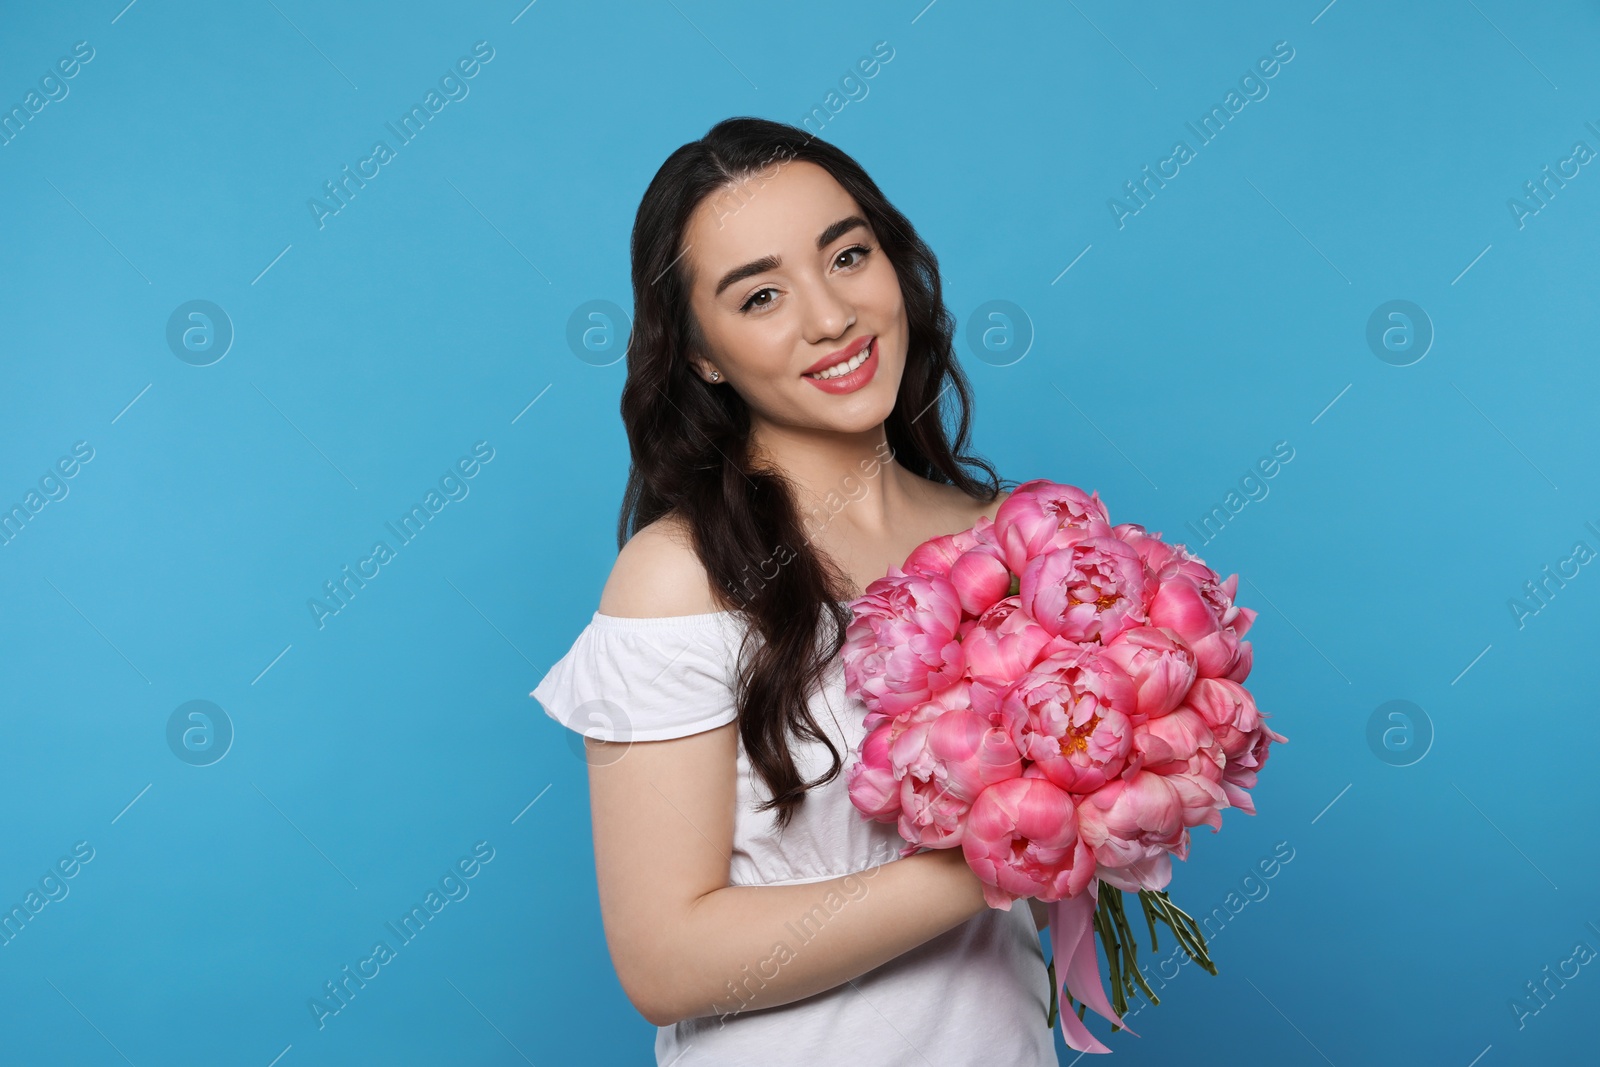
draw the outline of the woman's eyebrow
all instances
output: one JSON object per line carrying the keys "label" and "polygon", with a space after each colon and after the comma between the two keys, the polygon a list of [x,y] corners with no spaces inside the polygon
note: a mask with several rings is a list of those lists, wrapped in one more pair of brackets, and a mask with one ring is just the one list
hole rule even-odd
{"label": "woman's eyebrow", "polygon": [[[717,284],[714,295],[719,296],[728,287],[748,277],[776,269],[782,264],[778,256],[766,256],[729,270]],[[825,228],[817,238],[816,246],[819,251],[853,229],[867,226],[866,220],[860,216],[852,215],[836,221]]]}

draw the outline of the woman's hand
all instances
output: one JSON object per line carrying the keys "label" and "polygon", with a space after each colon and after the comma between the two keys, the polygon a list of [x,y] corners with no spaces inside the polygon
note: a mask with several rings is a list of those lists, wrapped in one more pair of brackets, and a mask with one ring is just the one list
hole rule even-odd
{"label": "woman's hand", "polygon": [[[947,874],[957,882],[965,884],[975,895],[975,900],[980,901],[984,907],[989,906],[983,895],[983,883],[967,864],[961,847],[927,850],[924,854],[936,857],[932,862],[938,867],[944,868]],[[1029,909],[1037,929],[1042,932],[1049,927],[1049,913],[1047,904],[1035,898],[1023,898]]]}

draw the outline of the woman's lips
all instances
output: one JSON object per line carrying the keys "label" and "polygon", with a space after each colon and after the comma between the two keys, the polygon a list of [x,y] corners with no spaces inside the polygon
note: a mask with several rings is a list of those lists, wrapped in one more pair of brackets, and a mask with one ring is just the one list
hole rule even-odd
{"label": "woman's lips", "polygon": [[815,374],[841,363],[845,363],[854,358],[874,340],[874,335],[863,335],[842,348],[820,359],[807,368],[802,374]]}
{"label": "woman's lips", "polygon": [[848,373],[825,379],[804,376],[805,380],[823,391],[834,394],[844,394],[856,391],[868,384],[874,376],[878,365],[878,351],[877,338],[873,337],[868,344],[866,357],[860,365]]}

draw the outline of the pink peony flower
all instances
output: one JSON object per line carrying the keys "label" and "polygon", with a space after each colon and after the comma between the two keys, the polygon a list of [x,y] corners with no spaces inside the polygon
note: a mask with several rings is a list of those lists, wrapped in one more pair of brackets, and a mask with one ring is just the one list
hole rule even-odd
{"label": "pink peony flower", "polygon": [[954,534],[936,537],[919,545],[908,557],[901,570],[907,573],[916,573],[931,576],[947,577],[954,562],[964,553],[981,545],[994,545],[991,519],[982,515],[978,521],[971,529]]}
{"label": "pink peony flower", "polygon": [[972,801],[990,785],[1020,775],[1022,768],[1021,755],[1007,730],[990,722],[985,716],[966,710],[952,710],[939,715],[928,732],[927,749],[938,762],[951,791],[967,801]]}
{"label": "pink peony flower", "polygon": [[1125,524],[1115,528],[1118,534],[1139,553],[1152,577],[1162,586],[1176,578],[1185,578],[1194,584],[1201,599],[1210,610],[1218,629],[1232,628],[1232,636],[1224,640],[1231,650],[1236,646],[1237,657],[1227,669],[1206,676],[1226,677],[1241,682],[1247,677],[1251,664],[1250,643],[1240,641],[1258,615],[1254,610],[1234,605],[1239,576],[1231,575],[1225,580],[1182,544],[1168,544],[1160,540],[1160,534],[1150,535],[1138,524]]}
{"label": "pink peony flower", "polygon": [[1126,629],[1146,623],[1153,586],[1137,553],[1119,538],[1091,536],[1080,540],[1066,548],[1050,551],[1029,561],[1021,573],[1019,593],[1022,607],[1050,633],[1075,641],[1109,641]]}
{"label": "pink peony flower", "polygon": [[878,822],[897,822],[900,812],[900,785],[889,759],[891,736],[888,727],[868,731],[861,744],[858,759],[853,763],[847,775],[848,794],[853,804],[865,816]]}
{"label": "pink peony flower", "polygon": [[956,588],[963,613],[967,616],[980,615],[1010,593],[1012,575],[992,546],[980,545],[963,553],[952,563],[948,578]]}
{"label": "pink peony flower", "polygon": [[1160,534],[1149,534],[1143,525],[1135,523],[1122,523],[1113,528],[1113,534],[1135,549],[1156,581],[1163,581],[1178,574],[1177,565],[1190,556],[1183,545],[1163,542]]}
{"label": "pink peony flower", "polygon": [[984,896],[990,907],[1009,910],[1012,900],[1033,896],[1047,903],[1082,893],[1095,873],[1094,855],[1078,833],[1077,816],[1070,797],[1042,777],[1018,777],[995,783],[981,792],[969,811],[962,847],[966,861],[984,883]]}
{"label": "pink peony flower", "polygon": [[1225,750],[1236,751],[1232,739],[1255,729],[1259,722],[1260,715],[1253,698],[1244,686],[1224,679],[1212,678],[1199,678],[1185,696],[1185,703],[1195,709],[1224,744]]}
{"label": "pink peony flower", "polygon": [[1050,652],[1002,695],[999,711],[1019,752],[1033,763],[1031,768],[1069,793],[1086,793],[1098,789],[1121,772],[1129,752],[1133,731],[1128,715],[1137,702],[1134,682],[1101,652],[1098,646],[1072,644],[1058,639]]}
{"label": "pink peony flower", "polygon": [[1183,805],[1182,821],[1186,828],[1204,824],[1211,826],[1214,833],[1221,829],[1221,810],[1230,806],[1227,793],[1219,781],[1208,774],[1194,773],[1177,773],[1160,776],[1178,791]]}
{"label": "pink peony flower", "polygon": [[[1130,777],[1117,778],[1093,793],[1078,799],[1076,806],[1079,833],[1092,849],[1097,862],[1102,868],[1148,872],[1148,862],[1181,846],[1185,833],[1183,795],[1170,777],[1139,770]],[[1147,884],[1142,888],[1158,888]]]}
{"label": "pink peony flower", "polygon": [[[1238,575],[1223,579],[1196,555],[1133,522],[1113,526],[1099,496],[1041,478],[1019,486],[991,521],[922,544],[854,602],[843,653],[847,690],[866,705],[866,734],[849,775],[850,797],[863,816],[898,827],[905,857],[923,848],[960,848],[992,908],[1029,896],[1051,904],[1056,932],[1069,928],[1068,987],[1073,996],[1117,1024],[1101,991],[1090,931],[1097,880],[1122,891],[1163,890],[1170,883],[1173,858],[1186,859],[1196,826],[1220,827],[1225,807],[1256,812],[1249,793],[1276,740],[1243,683],[1251,670],[1254,611],[1234,604]],[[1086,1029],[1067,1027],[1070,1048],[1107,1052]]]}
{"label": "pink peony flower", "polygon": [[[1156,580],[1161,583],[1177,576],[1189,577],[1199,585],[1215,585],[1219,592],[1223,583],[1218,574],[1181,543],[1170,543],[1163,541],[1160,533],[1151,534],[1140,524],[1126,523],[1114,527],[1114,533],[1137,551]],[[1232,589],[1225,594],[1231,603]]]}
{"label": "pink peony flower", "polygon": [[907,711],[894,714],[881,710],[868,712],[864,718],[864,728],[869,731],[889,725],[893,730],[893,737],[898,737],[906,728],[918,722],[929,722],[947,710],[972,710],[970,683],[962,679],[932,694],[929,699]]}
{"label": "pink peony flower", "polygon": [[966,819],[972,803],[955,794],[942,779],[936,776],[923,777],[908,773],[901,781],[901,809],[897,824],[898,833],[909,843],[901,850],[902,855],[909,855],[921,847],[940,848],[958,846],[961,842],[967,826]]}
{"label": "pink peony flower", "polygon": [[[1169,714],[1133,727],[1131,743],[1134,755],[1131,761],[1135,768],[1159,774],[1199,773],[1208,775],[1213,781],[1221,780],[1224,754],[1200,714],[1189,707],[1180,707]],[[1213,771],[1205,772],[1196,758],[1212,767]]]}
{"label": "pink peony flower", "polygon": [[[913,767],[927,780],[931,766],[922,756],[923,744],[929,724],[953,708],[967,710],[965,682],[943,689],[929,700],[895,716],[882,711],[869,711],[864,718],[865,736],[859,746],[859,756],[848,771],[847,788],[853,804],[869,819],[899,824],[902,819],[906,777]],[[925,780],[909,822],[900,827],[903,831],[922,822],[930,824],[947,816],[945,810],[927,811],[941,788],[937,782],[929,789]],[[915,845],[902,849],[903,856],[916,851]],[[905,736],[915,730],[909,741]]]}
{"label": "pink peony flower", "polygon": [[999,694],[1030,669],[1053,638],[1048,632],[1020,608],[1020,597],[1011,596],[1000,600],[976,618],[963,623],[958,636],[963,648],[966,674],[972,685],[972,701],[974,708],[985,713],[997,711]]}
{"label": "pink peony flower", "polygon": [[847,627],[842,656],[847,685],[870,708],[893,716],[903,714],[960,679],[962,671],[961,646],[954,638],[962,617],[958,591],[945,577],[909,574],[892,567],[889,576],[871,582],[862,596],[852,603],[853,618]]}
{"label": "pink peony flower", "polygon": [[1151,625],[1170,630],[1194,652],[1197,672],[1202,677],[1227,677],[1242,681],[1249,668],[1249,644],[1240,640],[1257,616],[1253,610],[1232,605],[1230,596],[1226,596],[1227,606],[1219,610],[1220,599],[1236,582],[1236,575],[1226,583],[1205,588],[1191,577],[1180,574],[1161,582],[1150,603],[1148,617]]}
{"label": "pink peony flower", "polygon": [[1113,527],[1099,497],[1060,483],[1038,480],[1020,485],[990,522],[924,543],[854,603],[843,656],[848,688],[867,705],[867,736],[848,780],[853,801],[866,817],[896,824],[910,854],[922,847],[961,847],[995,908],[1027,895],[1054,902],[1083,891],[1092,877],[1127,891],[1167,886],[1173,857],[1186,858],[1193,826],[1220,828],[1222,808],[1254,809],[1248,793],[1273,741],[1285,740],[1266,726],[1243,682],[1253,661],[1246,634],[1256,613],[1233,603],[1238,575],[1223,580],[1197,556],[1132,522]]}
{"label": "pink peony flower", "polygon": [[1137,709],[1130,717],[1136,723],[1165,715],[1181,704],[1197,676],[1194,654],[1167,632],[1151,626],[1138,626],[1123,631],[1105,645],[1105,654],[1134,680],[1138,693]]}
{"label": "pink peony flower", "polygon": [[1256,786],[1259,768],[1267,761],[1271,742],[1285,743],[1288,739],[1273,730],[1263,721],[1257,728],[1244,736],[1244,742],[1237,756],[1229,756],[1225,766],[1221,786],[1233,805],[1250,814],[1255,815],[1255,806],[1248,790]]}
{"label": "pink peony flower", "polygon": [[1085,494],[1077,487],[1036,479],[1019,485],[998,510],[992,526],[994,540],[1008,569],[1018,575],[1030,560],[1046,552],[1066,547],[1085,536],[1110,536],[1109,517],[1097,494]]}
{"label": "pink peony flower", "polygon": [[[1109,884],[1130,892],[1136,892],[1142,889],[1157,891],[1167,888],[1171,877],[1171,859],[1174,854],[1183,859],[1184,852],[1174,848],[1171,852],[1163,851],[1147,859],[1133,862],[1123,867],[1109,867],[1097,864],[1096,877]],[[1187,842],[1187,829],[1183,835]]]}
{"label": "pink peony flower", "polygon": [[1221,809],[1231,805],[1222,783],[1224,773],[1225,755],[1202,717],[1191,708],[1180,707],[1168,715],[1150,721],[1134,728],[1128,775],[1136,773],[1154,773],[1162,776],[1177,790],[1183,807],[1182,822],[1186,828],[1207,823],[1215,831],[1221,828]]}
{"label": "pink peony flower", "polygon": [[1245,686],[1226,679],[1200,679],[1185,700],[1205,719],[1217,739],[1224,756],[1222,786],[1232,805],[1253,815],[1256,809],[1247,790],[1254,787],[1259,767],[1265,762],[1271,743],[1288,740],[1268,727]]}
{"label": "pink peony flower", "polygon": [[989,785],[1020,774],[1021,758],[1006,731],[988,722],[986,718],[964,707],[940,708],[943,697],[958,690],[953,686],[927,704],[920,706],[904,724],[898,719],[879,729],[890,736],[886,754],[888,772],[899,781],[898,823],[901,835],[912,845],[903,851],[907,855],[918,847],[949,847],[961,843],[962,821],[973,800]]}

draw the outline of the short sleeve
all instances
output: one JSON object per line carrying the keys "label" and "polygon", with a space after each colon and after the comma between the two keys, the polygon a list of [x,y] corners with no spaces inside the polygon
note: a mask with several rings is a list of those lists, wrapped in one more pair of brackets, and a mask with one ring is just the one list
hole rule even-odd
{"label": "short sleeve", "polygon": [[738,640],[737,617],[727,612],[659,618],[629,618],[595,613],[564,656],[552,666],[531,692],[552,719],[584,735],[607,741],[649,741],[675,738],[709,730],[737,719],[733,692]]}

